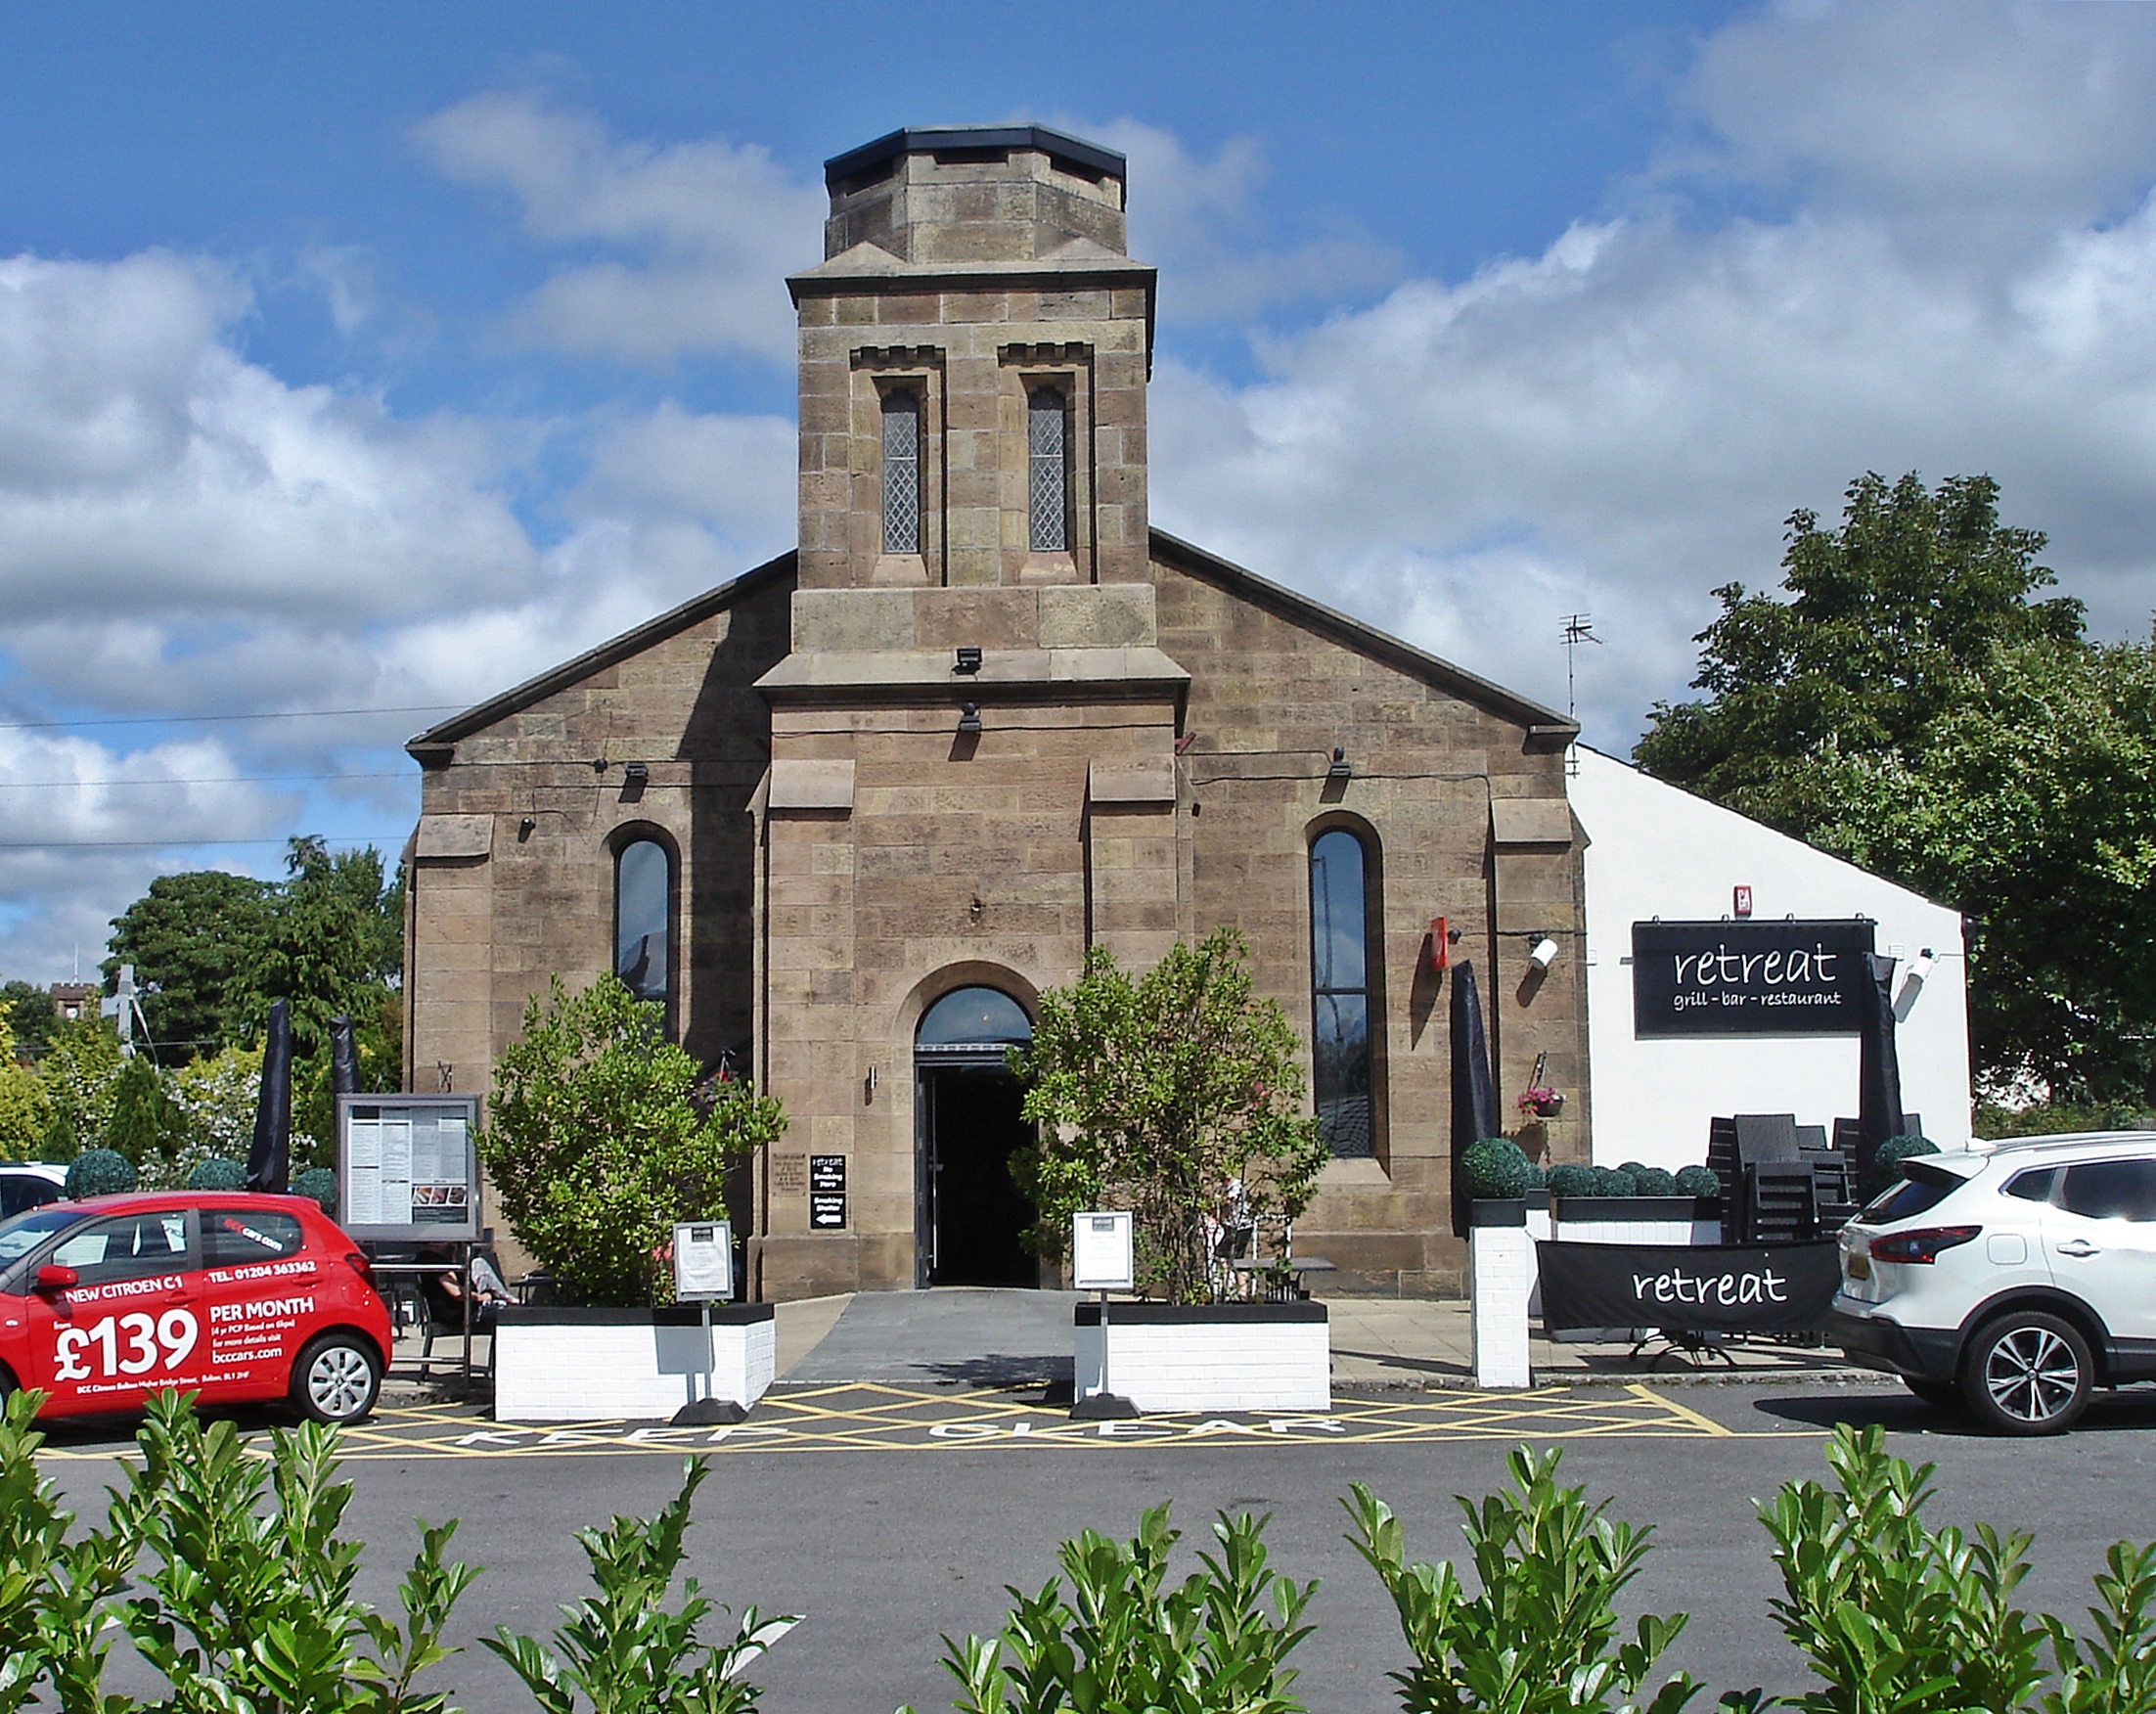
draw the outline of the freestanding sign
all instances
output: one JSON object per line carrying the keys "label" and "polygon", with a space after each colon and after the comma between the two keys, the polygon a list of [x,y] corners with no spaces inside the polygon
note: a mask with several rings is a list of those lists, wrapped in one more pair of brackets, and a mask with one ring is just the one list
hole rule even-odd
{"label": "freestanding sign", "polygon": [[673,1262],[676,1301],[731,1301],[734,1294],[733,1250],[730,1221],[676,1222],[673,1229]]}
{"label": "freestanding sign", "polygon": [[337,1171],[339,1225],[355,1240],[453,1242],[480,1237],[480,1180],[475,1142],[479,1099],[472,1095],[340,1094],[337,1098]]}
{"label": "freestanding sign", "polygon": [[1077,1290],[1127,1291],[1135,1287],[1134,1252],[1132,1215],[1127,1212],[1082,1212],[1073,1216],[1073,1286]]}
{"label": "freestanding sign", "polygon": [[1873,922],[1861,919],[1822,921],[1634,922],[1632,964],[1636,1037],[1646,1038],[1737,1035],[1809,1035],[1860,1033],[1862,985],[1868,979],[1864,957],[1873,950]]}

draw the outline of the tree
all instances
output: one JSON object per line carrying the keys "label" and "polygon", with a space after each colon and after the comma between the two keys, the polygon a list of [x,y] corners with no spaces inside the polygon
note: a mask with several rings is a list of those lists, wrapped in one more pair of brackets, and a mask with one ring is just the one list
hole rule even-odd
{"label": "tree", "polygon": [[51,1034],[47,1055],[38,1062],[37,1075],[49,1108],[48,1132],[41,1146],[42,1158],[55,1162],[69,1161],[83,1149],[102,1145],[112,1119],[122,1061],[116,1037],[103,1018],[94,1015],[60,1024]]}
{"label": "tree", "polygon": [[1177,1303],[1201,1303],[1216,1297],[1216,1249],[1221,1235],[1237,1227],[1290,1221],[1307,1206],[1329,1153],[1312,1117],[1304,1114],[1295,1037],[1278,1004],[1255,996],[1243,940],[1233,928],[1218,928],[1194,949],[1179,946],[1134,980],[1104,947],[1091,947],[1079,981],[1042,994],[1031,1045],[1012,1054],[1013,1068],[1028,1082],[1022,1116],[1039,1127],[1039,1143],[1012,1163],[1041,1216],[1031,1241],[1046,1254],[1061,1252],[1072,1213],[1126,1205],[1134,1215],[1141,1286]]}
{"label": "tree", "polygon": [[667,1302],[672,1289],[667,1258],[675,1221],[725,1218],[728,1174],[755,1148],[777,1141],[786,1126],[782,1105],[737,1081],[707,1080],[693,1057],[664,1037],[664,1007],[637,1001],[620,981],[607,975],[573,996],[556,976],[545,999],[534,995],[526,1007],[521,1037],[503,1052],[482,1152],[501,1209],[519,1240],[552,1276],[558,1292],[570,1303],[635,1306]]}
{"label": "tree", "polygon": [[146,1053],[121,1061],[112,1085],[112,1110],[101,1144],[127,1158],[147,1182],[157,1179],[184,1148],[186,1139],[185,1117],[173,1102],[167,1080]]}
{"label": "tree", "polygon": [[116,919],[103,970],[108,991],[115,991],[119,965],[132,963],[144,1015],[160,1060],[174,1063],[245,1038],[275,884],[244,876],[211,871],[161,876]]}
{"label": "tree", "polygon": [[2056,580],[2037,560],[2044,535],[1998,522],[1998,485],[1988,476],[1949,477],[1931,492],[1913,472],[1890,486],[1874,473],[1850,484],[1840,529],[1824,530],[1810,510],[1790,515],[1781,600],[1732,582],[1716,590],[1723,613],[1693,640],[1703,645],[1694,688],[1709,692],[1707,700],[1654,705],[1634,757],[1645,771],[1802,837],[1826,808],[1819,769],[1837,757],[1909,755],[1923,745],[1932,723],[1962,701],[1999,648],[2037,642],[2080,644],[2083,606],[2067,597],[2033,604],[2028,597]]}
{"label": "tree", "polygon": [[39,1158],[50,1123],[50,1106],[36,1072],[17,1060],[15,1041],[5,1012],[0,1010],[0,1158],[22,1160]]}
{"label": "tree", "polygon": [[15,1043],[14,1054],[32,1061],[42,1058],[52,1031],[60,1021],[56,1006],[48,989],[18,979],[0,985],[0,1016],[10,1028]]}

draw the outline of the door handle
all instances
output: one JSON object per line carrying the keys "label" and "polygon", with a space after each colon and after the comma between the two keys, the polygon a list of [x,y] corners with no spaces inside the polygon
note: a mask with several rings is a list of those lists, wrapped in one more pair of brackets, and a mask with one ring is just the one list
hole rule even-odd
{"label": "door handle", "polygon": [[2100,1248],[2082,1239],[2075,1239],[2053,1245],[2057,1253],[2074,1257],[2088,1257],[2101,1253]]}

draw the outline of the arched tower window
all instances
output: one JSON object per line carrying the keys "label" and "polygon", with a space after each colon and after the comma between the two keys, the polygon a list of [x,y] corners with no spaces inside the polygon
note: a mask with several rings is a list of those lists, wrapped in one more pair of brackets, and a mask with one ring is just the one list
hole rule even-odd
{"label": "arched tower window", "polygon": [[614,906],[614,973],[638,999],[671,1005],[674,880],[671,853],[663,843],[645,836],[625,842],[616,852]]}
{"label": "arched tower window", "polygon": [[1028,393],[1028,446],[1029,450],[1030,550],[1045,552],[1067,551],[1069,544],[1069,500],[1067,408],[1064,394],[1055,387],[1041,386]]}
{"label": "arched tower window", "polygon": [[913,554],[921,552],[921,396],[914,390],[895,390],[885,393],[881,401],[882,446],[881,458],[883,552],[887,554]]}
{"label": "arched tower window", "polygon": [[1372,1011],[1369,949],[1371,941],[1368,853],[1361,837],[1337,827],[1321,834],[1310,846],[1313,1024],[1313,1078],[1315,1108],[1321,1131],[1335,1157],[1369,1157],[1374,1153],[1374,1082],[1372,1060]]}
{"label": "arched tower window", "polygon": [[1018,1002],[1000,990],[984,986],[967,986],[951,991],[933,1004],[923,1015],[917,1029],[917,1048],[1015,1044],[1022,1045],[1031,1041],[1032,1025]]}

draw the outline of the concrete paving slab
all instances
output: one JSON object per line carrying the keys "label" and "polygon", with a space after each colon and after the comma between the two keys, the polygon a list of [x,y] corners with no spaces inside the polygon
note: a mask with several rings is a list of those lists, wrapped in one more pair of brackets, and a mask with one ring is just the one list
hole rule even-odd
{"label": "concrete paving slab", "polygon": [[785,1373],[788,1383],[875,1381],[999,1387],[1070,1380],[1072,1374],[1072,1323],[1078,1293],[1016,1288],[941,1287],[929,1291],[859,1293],[848,1300],[824,1337]]}

